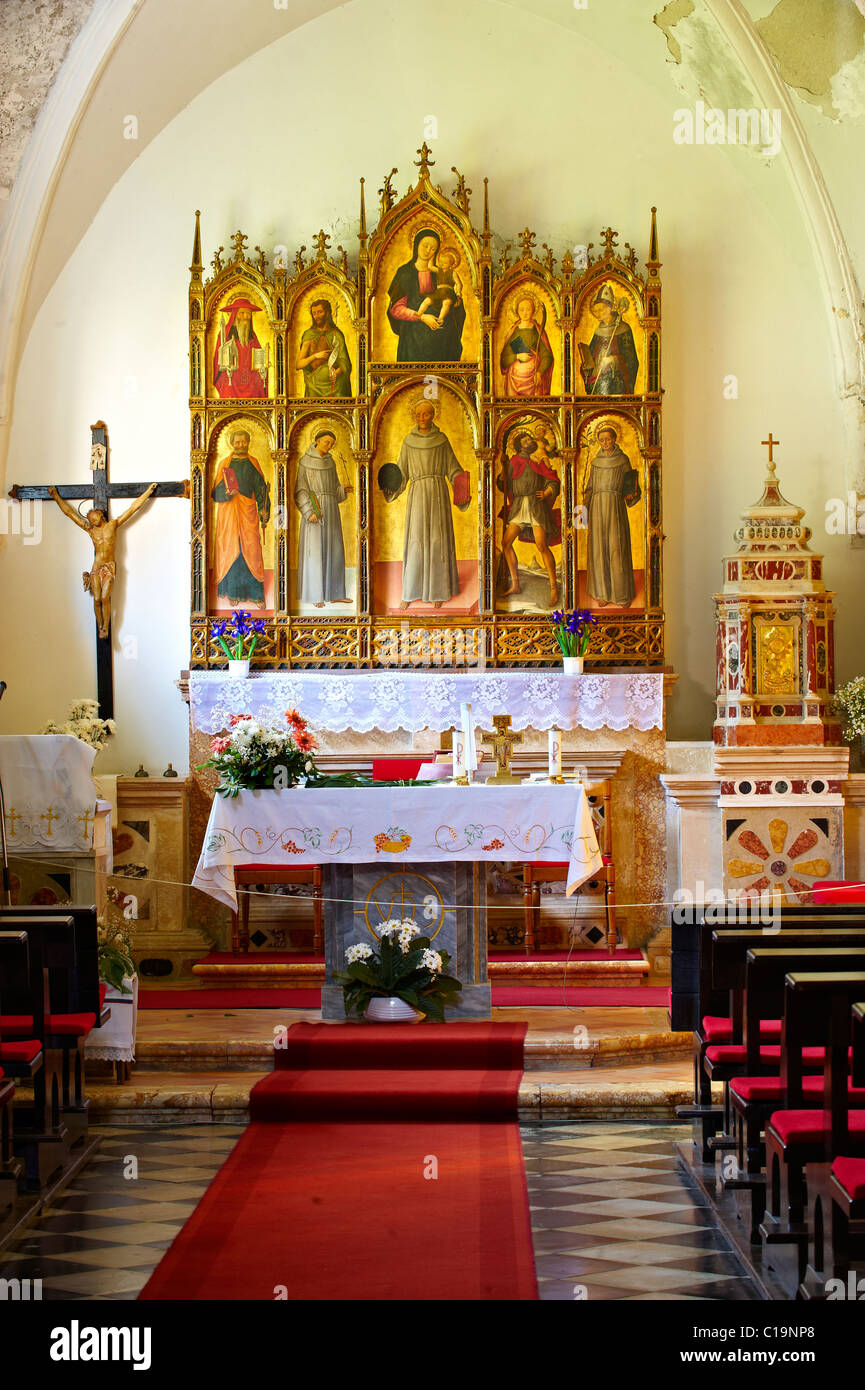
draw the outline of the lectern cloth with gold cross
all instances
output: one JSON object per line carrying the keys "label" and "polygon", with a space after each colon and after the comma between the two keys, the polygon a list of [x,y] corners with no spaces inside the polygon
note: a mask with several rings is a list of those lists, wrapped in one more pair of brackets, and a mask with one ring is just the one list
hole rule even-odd
{"label": "lectern cloth with gold cross", "polygon": [[84,851],[92,850],[98,793],[91,773],[96,750],[70,734],[0,736],[0,770],[5,806],[8,852],[44,851],[50,849]]}
{"label": "lectern cloth with gold cross", "polygon": [[235,910],[234,866],[248,864],[298,865],[343,862],[393,865],[451,861],[568,862],[567,894],[600,871],[602,861],[584,788],[578,783],[561,785],[525,784],[519,786],[429,787],[309,788],[245,791],[232,798],[215,796],[193,885]]}

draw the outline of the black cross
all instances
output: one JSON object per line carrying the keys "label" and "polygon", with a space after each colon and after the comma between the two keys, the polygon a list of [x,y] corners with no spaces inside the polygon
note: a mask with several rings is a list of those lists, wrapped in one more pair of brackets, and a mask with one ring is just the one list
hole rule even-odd
{"label": "black cross", "polygon": [[[104,422],[98,421],[91,429],[91,462],[92,484],[55,485],[57,493],[67,501],[76,502],[87,499],[93,509],[99,509],[108,520],[110,499],[134,498],[140,496],[147,488],[149,484],[135,483],[110,483],[108,473],[109,457],[108,430]],[[100,717],[106,719],[113,717],[114,707],[111,629],[105,639],[99,636],[97,626],[96,644],[98,700]],[[10,490],[9,496],[19,501],[39,499],[53,501],[49,485],[14,485]],[[151,497],[189,497],[189,481],[180,482],[159,482]]]}

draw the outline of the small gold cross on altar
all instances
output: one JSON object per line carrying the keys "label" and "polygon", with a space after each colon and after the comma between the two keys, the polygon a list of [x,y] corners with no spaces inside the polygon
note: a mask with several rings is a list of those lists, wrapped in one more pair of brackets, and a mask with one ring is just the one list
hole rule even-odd
{"label": "small gold cross on altar", "polygon": [[48,826],[47,833],[50,837],[52,833],[53,820],[58,819],[57,814],[53,812],[53,808],[49,807],[46,813],[41,813],[40,819],[48,821]]}
{"label": "small gold cross on altar", "polygon": [[90,827],[89,823],[94,818],[89,811],[85,811],[84,813],[76,817],[77,822],[84,822],[84,826],[82,834],[85,838],[89,835]]}
{"label": "small gold cross on altar", "polygon": [[17,820],[22,819],[12,806],[6,816],[7,821],[10,822],[10,834],[15,837],[16,831],[15,827]]}
{"label": "small gold cross on altar", "polygon": [[774,439],[770,430],[767,440],[761,441],[762,446],[768,446],[769,452],[768,460],[770,464],[774,462],[773,455],[773,449],[780,444],[780,441]]}
{"label": "small gold cross on altar", "polygon": [[494,731],[490,732],[482,731],[482,743],[492,745],[497,767],[496,773],[487,779],[487,784],[521,784],[523,779],[511,773],[511,762],[513,746],[523,741],[523,734],[511,730],[511,717],[507,715],[493,716]]}

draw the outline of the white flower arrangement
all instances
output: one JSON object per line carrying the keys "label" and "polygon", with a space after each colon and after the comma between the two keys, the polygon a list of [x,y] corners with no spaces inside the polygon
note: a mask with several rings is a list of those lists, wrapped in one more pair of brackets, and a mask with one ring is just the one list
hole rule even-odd
{"label": "white flower arrangement", "polygon": [[427,948],[423,953],[421,960],[421,965],[432,972],[433,976],[441,972],[443,965],[442,958],[439,952]]}
{"label": "white flower arrangement", "polygon": [[108,739],[117,729],[114,719],[104,720],[99,717],[98,701],[87,699],[78,699],[71,704],[67,721],[62,725],[50,720],[42,730],[42,734],[69,734],[99,751],[104,747]]}
{"label": "white flower arrangement", "polygon": [[834,702],[844,721],[844,737],[849,740],[865,735],[865,676],[858,676],[837,690],[834,697]]}
{"label": "white flower arrangement", "polygon": [[347,948],[345,953],[346,961],[350,964],[360,961],[368,960],[373,954],[372,948],[368,944],[362,943],[357,943]]}

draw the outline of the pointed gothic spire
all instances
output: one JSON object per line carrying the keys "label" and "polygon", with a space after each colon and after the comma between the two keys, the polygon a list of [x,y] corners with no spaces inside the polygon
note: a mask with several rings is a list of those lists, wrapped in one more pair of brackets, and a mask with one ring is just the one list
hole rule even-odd
{"label": "pointed gothic spire", "polygon": [[200,273],[202,269],[201,250],[200,221],[200,210],[196,210],[195,215],[195,225],[192,256],[192,263],[190,267],[190,273]]}
{"label": "pointed gothic spire", "polygon": [[651,276],[656,276],[658,268],[660,267],[657,226],[656,214],[657,210],[655,206],[651,208],[651,227],[650,232],[649,255],[647,259],[647,267]]}

